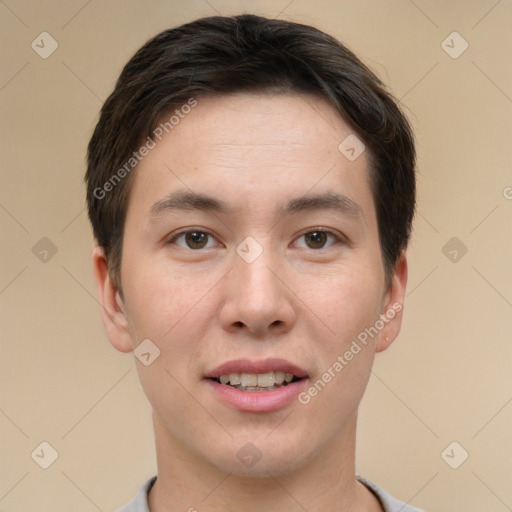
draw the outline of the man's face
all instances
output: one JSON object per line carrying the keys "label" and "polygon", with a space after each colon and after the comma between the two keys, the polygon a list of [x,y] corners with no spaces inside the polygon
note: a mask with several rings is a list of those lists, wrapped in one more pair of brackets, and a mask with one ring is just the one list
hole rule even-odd
{"label": "man's face", "polygon": [[[240,94],[203,100],[139,163],[130,197],[124,231],[121,279],[124,294],[123,313],[129,335],[109,334],[114,346],[127,351],[148,338],[160,351],[159,357],[148,366],[136,361],[142,386],[153,408],[157,443],[232,474],[276,475],[288,473],[342,444],[355,425],[357,408],[368,380],[375,351],[385,348],[399,330],[400,314],[389,320],[356,349],[352,341],[375,324],[402,292],[386,290],[366,152],[352,161],[337,148],[353,131],[326,102],[310,96]],[[241,390],[206,377],[246,373],[245,385],[254,386],[254,373],[265,374],[259,382],[264,386],[281,377],[279,372],[299,374],[300,380],[269,391]],[[195,195],[208,196],[217,202],[189,201]],[[325,384],[309,394],[309,390],[319,379]],[[252,467],[247,456],[259,459]],[[353,358],[343,357],[352,348]],[[229,361],[233,365],[215,370]]]}

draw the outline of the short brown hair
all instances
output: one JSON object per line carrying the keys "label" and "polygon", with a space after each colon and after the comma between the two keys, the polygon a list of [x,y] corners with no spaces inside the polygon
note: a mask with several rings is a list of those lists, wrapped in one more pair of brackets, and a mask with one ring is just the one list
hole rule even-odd
{"label": "short brown hair", "polygon": [[[369,153],[371,186],[376,208],[382,259],[388,282],[399,253],[408,245],[415,206],[415,147],[411,128],[397,103],[378,78],[348,49],[334,38],[311,26],[252,15],[241,15],[230,17],[219,16],[204,18],[161,32],[142,46],[125,66],[112,92],[101,109],[100,117],[88,146],[88,164],[86,175],[88,212],[96,241],[105,250],[110,276],[122,295],[120,276],[124,224],[133,175],[129,170],[136,167],[134,156],[143,141],[154,142],[154,130],[163,116],[197,98],[239,92],[310,93],[327,99],[363,141]],[[125,167],[132,158],[134,166]]]}

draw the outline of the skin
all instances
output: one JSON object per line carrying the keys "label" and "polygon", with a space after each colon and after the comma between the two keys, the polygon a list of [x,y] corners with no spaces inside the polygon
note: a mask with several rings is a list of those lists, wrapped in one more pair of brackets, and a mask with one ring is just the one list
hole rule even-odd
{"label": "skin", "polygon": [[[353,130],[326,101],[309,95],[256,95],[243,93],[213,99],[199,98],[197,106],[138,165],[129,202],[124,233],[121,279],[124,301],[112,283],[101,247],[93,250],[93,269],[101,300],[106,331],[114,348],[128,353],[147,337],[160,348],[160,356],[148,367],[135,360],[142,386],[152,406],[159,477],[148,498],[151,512],[197,509],[201,512],[281,510],[294,511],[381,511],[379,502],[355,477],[355,448],[357,409],[368,381],[375,353],[386,349],[398,335],[402,319],[401,310],[306,406],[295,400],[276,412],[241,412],[219,400],[202,376],[223,362],[238,358],[261,359],[280,356],[307,370],[312,384],[343,354],[361,331],[370,326],[395,303],[403,304],[407,277],[406,255],[402,253],[394,268],[390,286],[386,288],[366,151],[352,163],[337,148]],[[361,208],[359,216],[325,210],[299,212],[285,217],[276,215],[276,205],[306,194],[334,192],[346,195]],[[176,189],[204,193],[227,202],[234,210],[227,214],[195,210],[170,212],[151,218],[151,206]],[[263,247],[263,253],[250,265],[236,253],[236,247],[249,235]],[[204,249],[188,248],[185,236],[172,240],[183,227],[211,234]],[[236,453],[250,441],[263,456],[251,469],[242,464]],[[334,231],[340,238],[328,236],[317,242],[304,236],[320,227]]]}

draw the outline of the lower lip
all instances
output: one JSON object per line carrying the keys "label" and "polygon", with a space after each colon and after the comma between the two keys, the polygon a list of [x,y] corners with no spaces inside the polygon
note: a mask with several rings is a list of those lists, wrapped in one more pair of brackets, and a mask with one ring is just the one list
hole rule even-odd
{"label": "lower lip", "polygon": [[269,391],[245,391],[239,390],[229,385],[221,384],[214,380],[207,379],[207,381],[219,398],[230,405],[241,411],[254,412],[268,412],[278,410],[282,408],[296,398],[301,391],[306,387],[308,381],[307,377],[299,380]]}

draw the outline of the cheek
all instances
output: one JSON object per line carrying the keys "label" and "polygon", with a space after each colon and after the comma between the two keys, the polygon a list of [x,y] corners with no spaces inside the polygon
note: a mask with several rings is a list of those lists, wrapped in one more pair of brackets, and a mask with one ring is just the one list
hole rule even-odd
{"label": "cheek", "polygon": [[[378,317],[378,297],[372,287],[352,289],[346,286],[343,290],[332,294],[335,301],[323,300],[324,314],[329,310],[330,316],[326,316],[326,322],[336,335],[324,336],[314,352],[317,363],[309,386],[301,396],[300,401],[308,412],[313,421],[318,421],[317,429],[328,430],[327,436],[335,437],[344,423],[356,412],[369,380],[374,359],[376,338],[368,335],[366,329],[373,325]],[[323,421],[328,415],[330,420],[327,424]]]}
{"label": "cheek", "polygon": [[374,325],[380,314],[380,301],[381,289],[375,285],[376,279],[375,272],[367,269],[364,271],[339,273],[337,279],[325,280],[323,288],[312,291],[304,298],[304,302],[316,313],[321,321],[316,322],[318,326],[317,338],[322,340],[315,349],[315,357],[318,362],[312,385],[320,378],[319,384],[312,391],[313,396],[319,396],[315,407],[333,407],[333,412],[343,415],[348,411],[355,409],[366,388],[374,358],[376,337],[368,335],[367,329]]}
{"label": "cheek", "polygon": [[184,277],[163,276],[154,268],[142,270],[132,274],[132,279],[126,290],[128,312],[135,345],[148,338],[158,347],[159,355],[149,367],[136,361],[137,370],[142,387],[150,403],[155,411],[166,411],[172,401],[173,415],[177,418],[191,413],[187,409],[190,405],[190,396],[183,390],[186,381],[191,379],[194,370],[193,365],[197,360],[197,345],[196,340],[200,339],[207,323],[205,305],[198,300],[205,294],[197,283],[192,284]]}
{"label": "cheek", "polygon": [[327,338],[332,349],[342,349],[344,344],[374,322],[380,313],[381,289],[376,283],[380,278],[374,267],[354,267],[350,268],[346,266],[326,276],[315,276],[315,280],[311,278],[302,279],[299,287],[301,291],[299,295],[305,306],[312,311],[326,328],[326,332],[331,334]]}
{"label": "cheek", "polygon": [[180,326],[180,322],[192,312],[199,299],[204,293],[204,289],[208,284],[192,277],[176,268],[168,269],[151,261],[138,263],[130,262],[125,267],[124,288],[130,323],[135,333],[139,336],[165,340],[172,336],[173,332]]}
{"label": "cheek", "polygon": [[[125,291],[129,321],[135,345],[148,338],[158,347],[160,353],[154,364],[149,367],[137,364],[141,382],[147,394],[153,389],[163,389],[171,385],[174,395],[180,389],[173,377],[184,383],[193,374],[199,355],[199,341],[203,338],[208,327],[211,323],[214,312],[215,292],[213,288],[215,283],[215,275],[190,274],[175,268],[170,272],[155,264],[139,265],[136,271],[128,272],[129,266],[126,267],[129,278]],[[155,401],[148,395],[151,402]]]}

